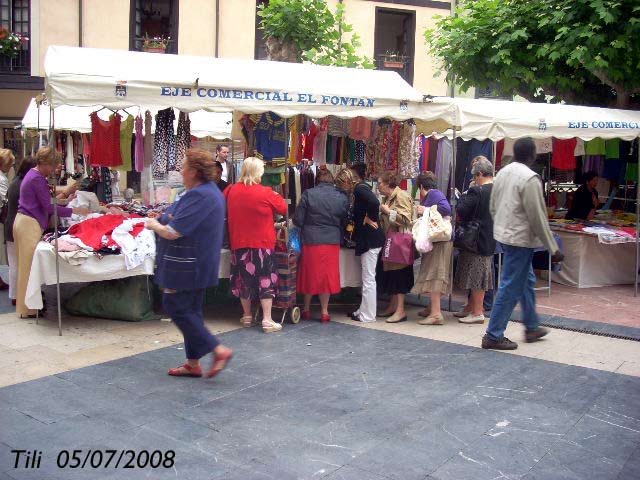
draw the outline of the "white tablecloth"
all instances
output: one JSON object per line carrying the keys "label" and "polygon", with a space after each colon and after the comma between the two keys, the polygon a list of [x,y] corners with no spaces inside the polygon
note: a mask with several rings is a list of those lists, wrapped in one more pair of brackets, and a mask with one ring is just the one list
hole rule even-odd
{"label": "white tablecloth", "polygon": [[[139,275],[152,275],[154,271],[154,259],[146,258],[144,264],[132,270],[126,270],[123,255],[108,255],[100,258],[93,256],[80,265],[71,265],[61,258],[59,262],[60,276],[60,283],[82,283],[124,278]],[[26,293],[26,306],[32,309],[39,309],[43,307],[41,289],[41,285],[51,285],[56,283],[55,260],[55,253],[52,245],[45,242],[40,242],[36,249]],[[361,287],[361,270],[359,258],[355,256],[354,250],[346,249],[341,249],[340,254],[341,287]],[[229,249],[222,249],[221,256],[219,278],[229,278],[230,272],[230,253]]]}
{"label": "white tablecloth", "polygon": [[[351,249],[340,249],[340,265],[341,287],[361,287],[361,268],[359,258],[355,256],[355,251]],[[219,278],[229,278],[230,272],[230,251],[224,248],[221,253],[221,257],[219,273]]]}
{"label": "white tablecloth", "polygon": [[561,271],[553,273],[552,280],[555,282],[580,288],[607,286],[625,284],[633,284],[635,280],[635,255],[636,247],[635,243],[613,244],[612,245],[599,243],[597,236],[583,234],[564,231],[554,230],[562,239],[564,243],[564,259]]}
{"label": "white tablecloth", "polygon": [[[101,258],[93,255],[80,265],[72,265],[63,259],[59,258],[60,283],[81,283],[116,279],[140,275],[152,275],[154,271],[154,258],[146,258],[143,264],[131,270],[126,269],[124,255],[107,255]],[[43,307],[41,288],[42,284],[51,285],[56,283],[55,253],[52,245],[45,242],[39,242],[35,252],[26,293],[25,304],[32,309],[39,309]]]}

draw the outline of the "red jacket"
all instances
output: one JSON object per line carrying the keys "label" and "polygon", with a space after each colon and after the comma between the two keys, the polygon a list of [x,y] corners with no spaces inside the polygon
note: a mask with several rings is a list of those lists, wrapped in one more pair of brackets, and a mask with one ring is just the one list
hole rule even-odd
{"label": "red jacket", "polygon": [[270,188],[258,184],[249,186],[242,183],[236,183],[225,189],[224,194],[227,201],[229,235],[231,250],[246,248],[274,249],[276,240],[274,225],[274,214],[284,215],[288,208],[284,199]]}

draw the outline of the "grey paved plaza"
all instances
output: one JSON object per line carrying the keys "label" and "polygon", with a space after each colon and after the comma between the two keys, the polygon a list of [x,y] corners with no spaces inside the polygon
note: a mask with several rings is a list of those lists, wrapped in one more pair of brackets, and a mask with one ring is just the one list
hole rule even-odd
{"label": "grey paved plaza", "polygon": [[[337,323],[307,322],[268,336],[255,329],[236,330],[220,336],[236,353],[228,369],[212,381],[167,377],[166,369],[184,360],[182,346],[165,348],[0,389],[0,479],[224,479],[474,479],[640,479],[640,378]],[[172,468],[57,468],[60,450],[91,450],[176,451]],[[43,451],[40,469],[14,468],[15,449]]]}

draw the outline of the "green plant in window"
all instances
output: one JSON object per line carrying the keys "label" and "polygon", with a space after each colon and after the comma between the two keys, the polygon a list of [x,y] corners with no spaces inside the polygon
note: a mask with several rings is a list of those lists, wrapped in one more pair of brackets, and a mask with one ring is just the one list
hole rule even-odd
{"label": "green plant in window", "polygon": [[150,37],[145,34],[143,41],[143,49],[159,49],[166,50],[171,40],[171,37],[166,37],[160,36]]}
{"label": "green plant in window", "polygon": [[12,58],[16,58],[21,50],[22,45],[29,41],[28,37],[19,33],[11,32],[2,26],[0,29],[0,54]]}

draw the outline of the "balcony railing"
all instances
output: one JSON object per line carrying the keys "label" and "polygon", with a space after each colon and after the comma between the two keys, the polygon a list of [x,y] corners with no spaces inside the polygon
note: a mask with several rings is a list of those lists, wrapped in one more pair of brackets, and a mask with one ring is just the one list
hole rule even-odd
{"label": "balcony railing", "polygon": [[4,55],[0,55],[0,74],[30,75],[31,57],[29,48],[23,48],[19,53],[17,57],[13,58]]}

